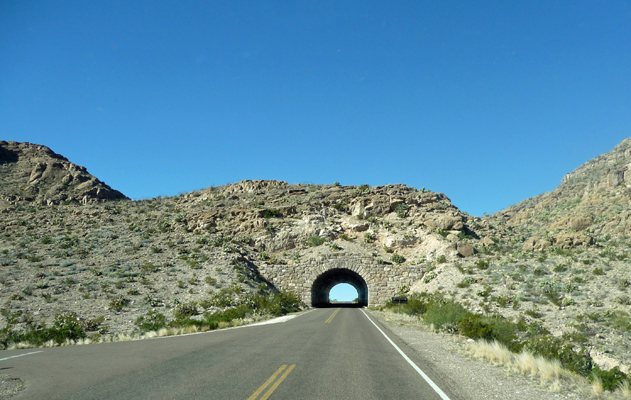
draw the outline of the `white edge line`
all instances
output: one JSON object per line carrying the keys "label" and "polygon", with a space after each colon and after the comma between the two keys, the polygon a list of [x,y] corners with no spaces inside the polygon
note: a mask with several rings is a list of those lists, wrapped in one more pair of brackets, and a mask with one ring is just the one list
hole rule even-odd
{"label": "white edge line", "polygon": [[40,353],[44,351],[42,350],[40,351],[38,351],[21,354],[8,357],[2,358],[1,357],[0,361],[4,361],[9,359],[21,357],[25,356]]}
{"label": "white edge line", "polygon": [[373,324],[376,328],[401,355],[434,390],[443,400],[451,400],[430,378],[409,358],[389,337],[375,324],[364,310],[361,310],[369,321]]}

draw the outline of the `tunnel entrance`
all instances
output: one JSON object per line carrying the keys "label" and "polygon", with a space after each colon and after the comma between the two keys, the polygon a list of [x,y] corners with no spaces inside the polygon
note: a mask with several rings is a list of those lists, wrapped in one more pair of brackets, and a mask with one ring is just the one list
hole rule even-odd
{"label": "tunnel entrance", "polygon": [[329,293],[332,288],[338,284],[343,283],[349,284],[357,290],[358,296],[358,302],[355,306],[362,307],[368,305],[368,288],[364,279],[357,273],[351,270],[345,269],[333,269],[323,273],[317,277],[312,286],[311,291],[311,302],[313,307],[331,307],[332,305],[329,301]]}

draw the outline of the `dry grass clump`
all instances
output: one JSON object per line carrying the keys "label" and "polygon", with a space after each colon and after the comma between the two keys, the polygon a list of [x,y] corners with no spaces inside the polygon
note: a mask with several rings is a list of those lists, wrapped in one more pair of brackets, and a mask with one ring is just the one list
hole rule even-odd
{"label": "dry grass clump", "polygon": [[466,349],[476,358],[491,362],[495,365],[504,367],[539,380],[542,385],[554,392],[569,391],[578,391],[593,398],[620,399],[631,399],[631,388],[628,381],[622,382],[615,392],[605,392],[601,378],[595,377],[591,383],[587,379],[562,368],[561,363],[557,360],[549,360],[524,351],[518,354],[512,352],[504,345],[496,341],[490,342],[482,340],[468,342]]}

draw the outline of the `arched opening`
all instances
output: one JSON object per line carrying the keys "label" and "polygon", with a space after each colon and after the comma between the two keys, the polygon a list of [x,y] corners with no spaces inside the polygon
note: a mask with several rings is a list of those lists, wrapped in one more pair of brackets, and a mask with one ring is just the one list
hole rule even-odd
{"label": "arched opening", "polygon": [[362,307],[368,305],[368,288],[364,279],[357,273],[351,270],[339,268],[327,271],[318,276],[312,285],[311,294],[311,302],[313,307],[330,307],[329,294],[333,287],[341,283],[346,283],[356,288],[358,301],[357,306]]}
{"label": "arched opening", "polygon": [[357,291],[352,285],[345,283],[339,283],[332,288],[329,293],[329,303],[357,303],[359,295]]}

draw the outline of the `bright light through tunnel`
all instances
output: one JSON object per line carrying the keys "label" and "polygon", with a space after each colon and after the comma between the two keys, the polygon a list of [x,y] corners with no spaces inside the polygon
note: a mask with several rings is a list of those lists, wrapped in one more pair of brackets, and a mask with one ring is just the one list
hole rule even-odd
{"label": "bright light through tunnel", "polygon": [[317,277],[312,286],[311,293],[312,307],[326,307],[331,306],[329,299],[329,293],[333,287],[341,283],[346,283],[356,288],[358,301],[357,305],[360,307],[368,305],[368,288],[366,282],[360,275],[353,271],[346,269],[333,269],[323,273]]}
{"label": "bright light through tunnel", "polygon": [[344,283],[340,283],[335,286],[330,290],[329,295],[329,302],[352,302],[357,300],[358,296],[357,290],[352,286],[348,284]]}

